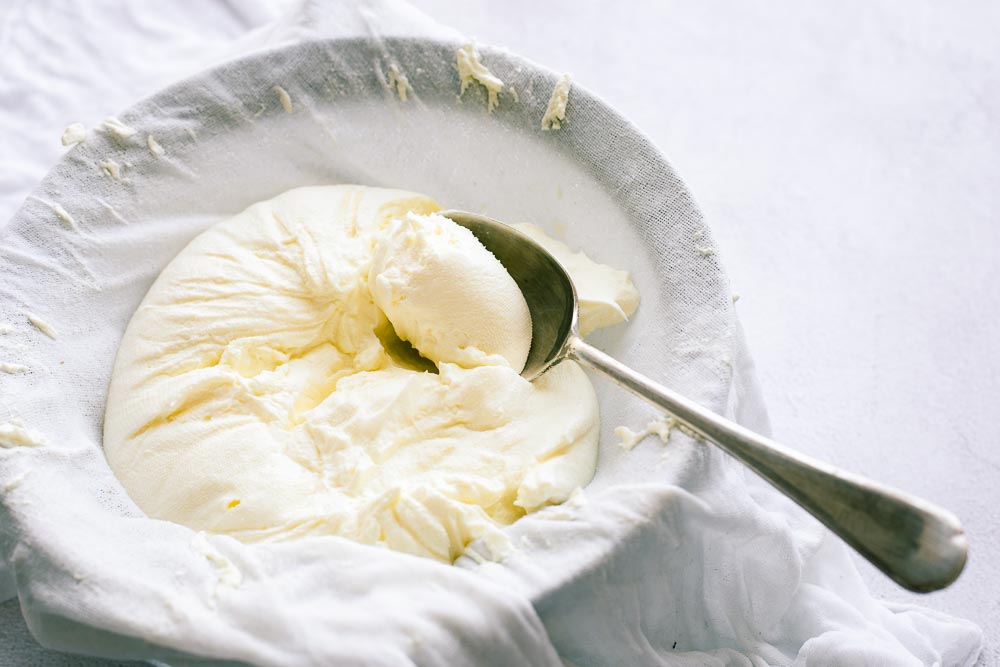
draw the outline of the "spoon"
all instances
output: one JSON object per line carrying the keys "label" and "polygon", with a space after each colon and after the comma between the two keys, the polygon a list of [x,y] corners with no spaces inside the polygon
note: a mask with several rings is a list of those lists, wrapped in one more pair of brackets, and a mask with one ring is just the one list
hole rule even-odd
{"label": "spoon", "polygon": [[759,474],[776,488],[800,505],[897,583],[914,592],[929,592],[947,587],[958,577],[966,562],[967,542],[959,521],[953,514],[928,502],[799,453],[720,416],[631,369],[582,340],[577,330],[578,304],[574,284],[560,263],[538,243],[504,223],[476,214],[452,210],[441,213],[468,230],[503,264],[524,294],[532,319],[532,342],[522,376],[531,381],[562,360],[571,359],[582,362],[653,405],[668,412],[698,436],[712,442]]}

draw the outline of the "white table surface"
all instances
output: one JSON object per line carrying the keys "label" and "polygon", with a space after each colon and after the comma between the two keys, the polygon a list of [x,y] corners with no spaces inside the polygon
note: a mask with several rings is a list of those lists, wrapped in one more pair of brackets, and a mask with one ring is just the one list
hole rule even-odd
{"label": "white table surface", "polygon": [[[714,231],[754,355],[777,437],[788,444],[943,504],[963,519],[970,541],[970,561],[961,579],[947,591],[921,596],[905,593],[864,563],[862,568],[873,591],[887,599],[913,601],[974,620],[983,627],[988,643],[979,665],[1000,664],[1000,359],[1000,269],[992,256],[1000,243],[1000,3],[875,2],[805,3],[646,2],[611,6],[603,2],[415,0],[427,12],[488,44],[500,45],[564,72],[608,100],[657,144],[688,183]],[[13,127],[0,127],[0,144],[57,156],[62,126],[77,119],[93,122],[129,103],[137,74],[124,68],[119,91],[15,136]],[[66,657],[34,646],[13,602],[0,606],[0,665],[96,665],[104,662]],[[222,2],[190,23],[202,40],[229,34],[268,12],[232,17]],[[24,194],[0,197],[0,214],[7,218]],[[44,174],[28,171],[16,179],[27,189]],[[10,21],[0,35],[0,50],[18,27]],[[108,34],[109,50],[128,37]]]}

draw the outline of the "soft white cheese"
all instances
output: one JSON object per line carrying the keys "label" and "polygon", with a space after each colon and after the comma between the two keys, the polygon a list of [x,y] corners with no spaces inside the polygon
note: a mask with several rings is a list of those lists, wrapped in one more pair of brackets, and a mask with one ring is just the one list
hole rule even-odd
{"label": "soft white cheese", "polygon": [[473,81],[480,83],[486,90],[488,95],[487,104],[489,113],[493,112],[499,104],[499,93],[504,89],[504,83],[481,62],[479,54],[474,44],[470,42],[461,47],[456,53],[456,58],[460,84],[460,95],[462,95]]}
{"label": "soft white cheese", "polygon": [[287,91],[282,86],[276,85],[273,90],[278,97],[279,101],[286,113],[293,113],[293,105],[291,97]]}
{"label": "soft white cheese", "polygon": [[233,562],[208,542],[205,532],[197,532],[190,542],[190,548],[196,553],[204,557],[213,568],[218,578],[216,593],[217,596],[220,588],[237,588],[243,583],[243,575]]}
{"label": "soft white cheese", "polygon": [[39,316],[32,313],[27,313],[26,316],[30,324],[43,334],[54,340],[58,337],[53,326],[48,323]]}
{"label": "soft white cheese", "polygon": [[447,362],[466,367],[503,363],[519,372],[523,369],[531,344],[531,319],[527,304],[517,284],[498,260],[484,248],[470,231],[437,214],[422,216],[412,213],[394,222],[376,244],[369,285],[375,303],[386,315],[398,335],[435,363]]}
{"label": "soft white cheese", "polygon": [[102,122],[101,129],[121,139],[127,139],[136,134],[137,130],[125,124],[115,117],[108,117]]}
{"label": "soft white cheese", "polygon": [[31,473],[30,469],[25,470],[8,481],[2,488],[3,493],[9,493],[21,487],[21,486]]}
{"label": "soft white cheese", "polygon": [[61,142],[63,146],[72,146],[85,140],[86,136],[86,127],[81,123],[77,122],[66,127],[61,136]]}
{"label": "soft white cheese", "polygon": [[646,427],[638,431],[634,431],[626,426],[618,426],[615,430],[616,437],[618,437],[620,446],[627,451],[634,449],[637,444],[650,435],[657,435],[663,444],[668,442],[672,429],[679,424],[676,419],[668,415],[667,415],[649,422]]}
{"label": "soft white cheese", "polygon": [[391,64],[388,69],[387,83],[390,91],[395,90],[400,100],[406,102],[408,98],[408,93],[413,90],[409,83],[407,76],[400,71],[397,65]]}
{"label": "soft white cheese", "polygon": [[[455,560],[474,539],[499,544],[498,530],[526,513],[563,501],[592,478],[596,462],[598,411],[593,386],[575,362],[564,362],[531,384],[518,375],[530,320],[481,245],[470,243],[455,224],[432,214],[440,208],[432,199],[414,193],[352,186],[299,188],[254,206],[198,236],[161,273],[130,322],[117,357],[107,402],[104,448],[110,464],[138,505],[150,516],[251,541],[329,534],[447,561]],[[438,291],[450,309],[433,304],[433,295],[446,281],[449,262],[470,295]],[[407,336],[420,351],[437,362],[437,371],[400,339],[411,319],[421,325]],[[482,351],[482,366],[456,352],[462,345]],[[453,339],[452,325],[465,327],[461,339]],[[420,304],[435,317],[423,318]]]}
{"label": "soft white cheese", "polygon": [[548,250],[570,275],[576,288],[579,304],[579,331],[584,337],[596,329],[627,321],[639,306],[639,294],[632,282],[628,273],[594,261],[582,252],[575,252],[564,243],[548,236],[539,227],[529,223],[512,225],[517,229],[530,237]]}
{"label": "soft white cheese", "polygon": [[561,125],[565,118],[571,84],[571,78],[569,74],[564,74],[557,83],[554,88],[541,122],[541,130],[561,129]]}
{"label": "soft white cheese", "polygon": [[98,166],[104,174],[113,179],[118,181],[122,181],[122,172],[121,165],[113,160],[110,159],[106,160],[98,161]]}
{"label": "soft white cheese", "polygon": [[64,207],[57,203],[52,203],[51,206],[53,212],[65,225],[71,228],[75,227],[75,221],[72,216]]}
{"label": "soft white cheese", "polygon": [[161,144],[157,141],[153,135],[147,135],[147,145],[151,153],[157,156],[161,156],[165,154],[165,151]]}
{"label": "soft white cheese", "polygon": [[41,446],[47,443],[47,441],[43,434],[27,427],[21,423],[11,422],[0,424],[0,448],[29,447]]}

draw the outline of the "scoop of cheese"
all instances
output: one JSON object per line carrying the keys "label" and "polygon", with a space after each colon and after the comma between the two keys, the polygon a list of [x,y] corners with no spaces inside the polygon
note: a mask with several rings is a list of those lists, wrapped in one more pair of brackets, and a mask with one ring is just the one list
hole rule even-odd
{"label": "scoop of cheese", "polygon": [[594,261],[583,252],[574,252],[564,243],[548,236],[536,225],[529,223],[520,223],[513,226],[519,231],[527,235],[544,247],[563,267],[572,278],[577,293],[579,309],[579,319],[578,324],[581,335],[585,336],[595,330],[626,321],[637,310],[639,303],[639,294],[628,273]]}
{"label": "scoop of cheese", "polygon": [[[499,528],[545,505],[562,502],[594,475],[598,431],[598,409],[592,385],[576,363],[564,362],[531,384],[520,377],[531,322],[490,256],[437,215],[435,201],[414,193],[350,186],[298,188],[255,206],[197,236],[163,271],[132,318],[119,349],[108,395],[104,445],[108,461],[134,500],[149,516],[250,541],[287,539],[307,535],[335,535],[447,561],[457,558],[472,540],[497,536]],[[404,337],[437,362],[437,372],[425,372]],[[449,283],[448,265],[456,269],[451,280],[472,287],[468,296],[441,290]]]}
{"label": "scoop of cheese", "polygon": [[465,228],[440,215],[421,216],[411,213],[392,225],[386,235],[377,241],[369,282],[374,302],[385,314],[400,338],[411,343],[422,355],[438,364],[448,362],[469,368],[489,364],[505,364],[519,372],[523,369],[531,344],[531,321],[529,309],[519,287],[500,262]]}

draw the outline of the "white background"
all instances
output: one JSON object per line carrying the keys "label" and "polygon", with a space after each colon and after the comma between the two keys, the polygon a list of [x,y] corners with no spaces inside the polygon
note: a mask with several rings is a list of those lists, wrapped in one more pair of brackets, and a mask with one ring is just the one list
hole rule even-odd
{"label": "white background", "polygon": [[[985,2],[658,2],[416,0],[429,14],[487,43],[503,46],[562,72],[602,96],[646,133],[686,179],[708,220],[730,276],[778,440],[948,506],[964,521],[970,541],[970,562],[960,581],[947,591],[925,596],[907,595],[867,565],[862,567],[873,590],[883,598],[917,602],[979,622],[988,637],[981,665],[1000,663],[1000,271],[993,256],[1000,247],[1000,4]],[[273,14],[279,2],[187,2],[158,7],[127,3],[141,31],[109,30],[80,53],[58,54],[59,34],[51,34],[39,46],[39,56],[67,66],[67,89],[36,89],[27,103],[17,97],[31,82],[0,83],[0,108],[19,103],[23,114],[0,116],[0,218],[6,219],[60,153],[58,136],[69,121],[97,122],[151,89],[178,62],[207,44],[224,40]],[[65,658],[32,647],[14,602],[0,606],[0,665],[104,664]],[[0,79],[32,12],[72,13],[70,1],[40,0],[29,12],[23,3],[0,1]],[[87,13],[112,23],[121,6],[91,4]],[[114,60],[103,72],[78,66],[86,58]],[[14,155],[32,157],[13,171]]]}

